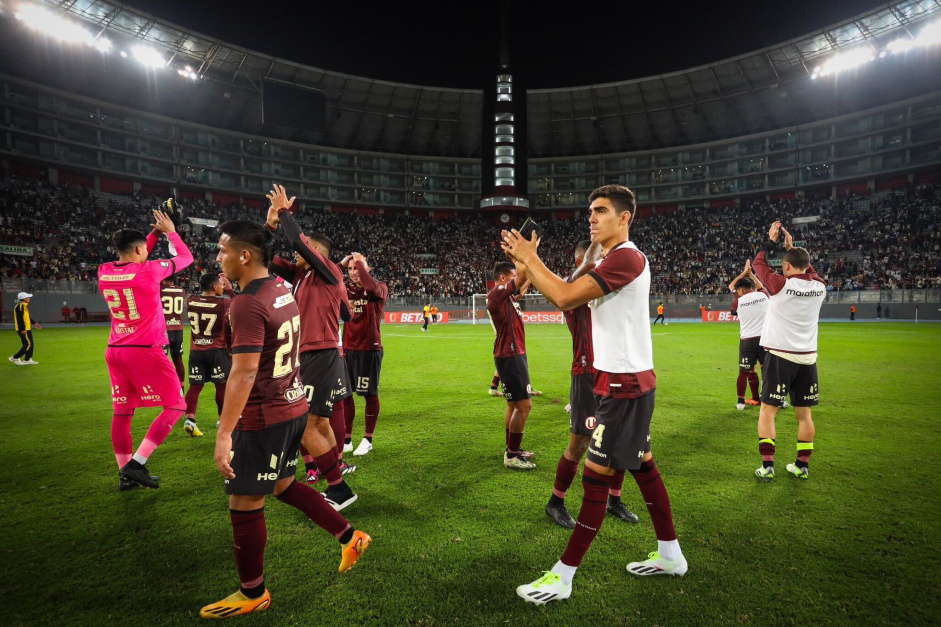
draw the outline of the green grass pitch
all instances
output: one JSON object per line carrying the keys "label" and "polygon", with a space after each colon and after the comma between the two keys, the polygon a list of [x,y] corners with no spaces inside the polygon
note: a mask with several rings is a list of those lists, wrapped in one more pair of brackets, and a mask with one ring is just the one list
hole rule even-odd
{"label": "green grass pitch", "polygon": [[[274,600],[269,612],[236,620],[242,624],[527,625],[772,625],[924,625],[941,623],[939,436],[941,397],[936,386],[941,324],[821,324],[819,369],[822,402],[814,412],[817,434],[809,482],[800,482],[783,471],[794,458],[796,426],[791,409],[778,414],[778,479],[771,484],[757,483],[757,409],[734,410],[738,325],[677,324],[653,330],[658,396],[652,431],[653,449],[671,496],[678,534],[691,569],[684,578],[639,579],[626,574],[625,565],[657,548],[649,517],[631,478],[624,483],[624,501],[642,520],[636,527],[609,517],[576,576],[572,599],[537,608],[516,597],[514,589],[552,567],[570,535],[543,514],[559,456],[568,440],[567,403],[571,343],[564,325],[530,326],[527,330],[532,381],[545,395],[535,400],[523,444],[536,452],[537,470],[523,474],[502,468],[504,400],[486,395],[493,368],[490,326],[385,326],[380,418],[373,453],[356,461],[360,469],[348,478],[360,500],[344,512],[353,524],[374,536],[373,546],[351,573],[338,575],[339,544],[290,507],[269,499],[266,580]],[[106,328],[38,330],[35,367],[8,366],[0,379],[0,536],[1,624],[197,624],[199,608],[238,588],[225,494],[212,460],[216,419],[211,387],[204,391],[198,417],[206,437],[190,440],[180,423],[149,464],[163,479],[160,490],[119,493],[110,440],[110,397],[104,358]],[[138,443],[157,410],[139,410],[133,427]],[[566,502],[576,516],[582,493],[579,474]],[[361,438],[363,402],[360,398],[354,444]],[[11,355],[19,344],[10,331],[2,336]]]}

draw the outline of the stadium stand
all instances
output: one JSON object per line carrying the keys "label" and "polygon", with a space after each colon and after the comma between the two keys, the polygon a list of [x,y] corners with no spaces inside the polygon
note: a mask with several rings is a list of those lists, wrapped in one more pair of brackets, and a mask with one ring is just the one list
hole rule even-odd
{"label": "stadium stand", "polygon": [[[941,185],[907,186],[868,198],[852,195],[836,200],[826,198],[747,202],[733,207],[683,209],[636,219],[631,238],[643,245],[652,262],[655,294],[725,294],[729,280],[740,271],[743,260],[754,254],[768,224],[777,217],[819,217],[818,221],[793,226],[794,235],[814,252],[818,270],[837,291],[871,289],[917,289],[941,287]],[[378,276],[388,281],[393,296],[467,296],[485,291],[491,265],[502,256],[497,245],[499,228],[486,218],[475,216],[435,220],[402,214],[372,215],[318,211],[301,214],[300,221],[306,231],[321,231],[333,239],[338,254],[356,250],[367,255]],[[6,277],[93,281],[98,264],[113,257],[107,243],[111,232],[129,223],[145,229],[150,210],[164,199],[139,192],[133,195],[101,194],[83,188],[12,177],[0,181],[0,238],[5,244],[34,247],[33,257],[0,255],[0,269]],[[574,242],[587,236],[587,218],[576,217],[568,219],[545,218],[542,251],[550,266],[562,275],[569,269]],[[187,216],[217,220],[243,217],[261,222],[263,212],[242,206],[223,207],[202,201],[185,206]],[[189,237],[197,261],[183,279],[186,287],[195,291],[199,274],[216,269],[212,237]]]}

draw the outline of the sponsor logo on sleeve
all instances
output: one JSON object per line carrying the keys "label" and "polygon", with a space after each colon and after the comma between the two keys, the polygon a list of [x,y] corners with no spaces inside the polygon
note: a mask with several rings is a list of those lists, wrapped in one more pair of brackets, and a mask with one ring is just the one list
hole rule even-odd
{"label": "sponsor logo on sleeve", "polygon": [[293,296],[290,294],[285,294],[275,299],[273,306],[276,310],[277,309],[281,308],[291,303],[295,302]]}

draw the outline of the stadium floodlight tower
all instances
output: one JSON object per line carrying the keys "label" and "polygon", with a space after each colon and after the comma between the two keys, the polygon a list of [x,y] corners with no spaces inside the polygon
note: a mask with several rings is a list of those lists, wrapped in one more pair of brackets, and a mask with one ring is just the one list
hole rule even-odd
{"label": "stadium floodlight tower", "polygon": [[499,64],[495,92],[486,91],[494,96],[489,105],[484,107],[482,170],[484,181],[484,193],[479,205],[482,212],[494,215],[505,225],[513,225],[518,217],[529,212],[529,201],[526,196],[525,139],[525,92],[521,89],[514,90],[513,76],[510,71],[509,12],[509,0],[503,0],[500,9],[500,21],[501,39]]}

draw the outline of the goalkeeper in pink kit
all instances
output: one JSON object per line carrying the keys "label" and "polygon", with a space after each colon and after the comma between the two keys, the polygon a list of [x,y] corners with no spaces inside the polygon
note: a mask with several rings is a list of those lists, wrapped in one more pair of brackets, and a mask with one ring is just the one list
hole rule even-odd
{"label": "goalkeeper in pink kit", "polygon": [[[180,382],[173,365],[164,353],[163,348],[168,342],[166,324],[160,297],[160,281],[191,265],[193,256],[176,231],[174,224],[164,212],[154,210],[154,232],[147,236],[133,229],[121,229],[113,234],[112,243],[120,260],[100,265],[98,273],[99,290],[107,303],[111,317],[111,334],[105,355],[112,387],[113,415],[111,435],[115,455],[119,470],[119,487],[121,491],[139,487],[158,488],[158,477],[150,476],[146,464],[153,451],[163,442],[185,410],[185,403]],[[162,407],[163,411],[157,416],[137,450],[132,454],[131,420],[137,407]],[[165,234],[177,253],[172,259],[147,261],[147,257],[161,234]]]}

